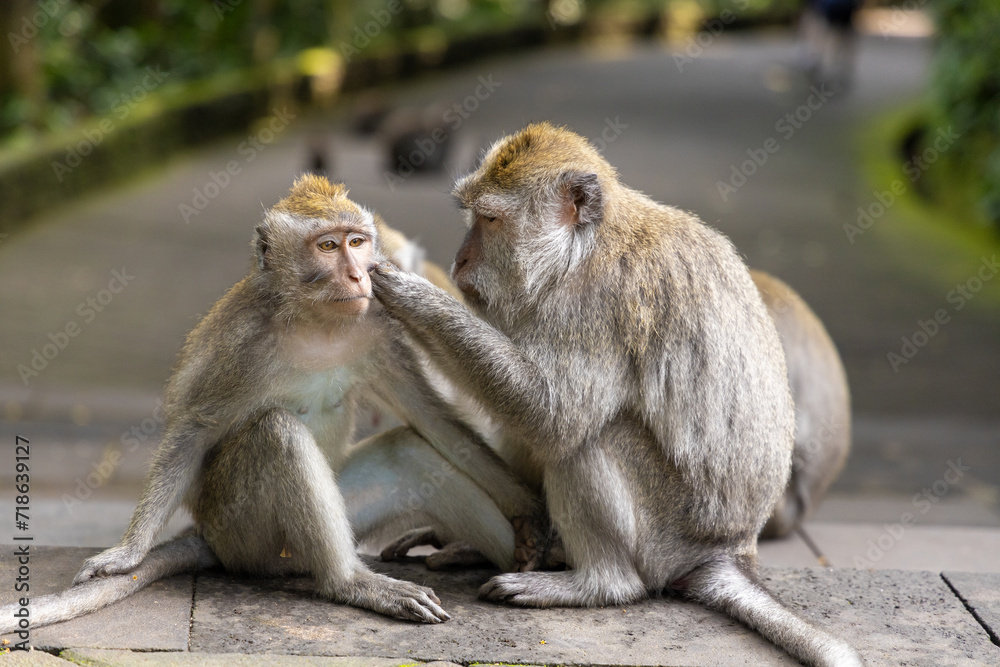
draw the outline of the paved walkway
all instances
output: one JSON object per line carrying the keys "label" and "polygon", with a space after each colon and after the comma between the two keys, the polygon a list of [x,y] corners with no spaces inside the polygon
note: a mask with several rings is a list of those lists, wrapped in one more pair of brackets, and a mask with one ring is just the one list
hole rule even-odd
{"label": "paved walkway", "polygon": [[[499,606],[475,600],[475,591],[492,573],[476,570],[442,574],[426,571],[420,564],[373,564],[380,572],[431,586],[454,618],[444,624],[429,626],[400,622],[314,598],[307,579],[246,580],[219,574],[175,577],[158,583],[126,600],[89,616],[30,632],[33,645],[52,652],[72,648],[65,656],[86,665],[204,664],[208,659],[229,660],[227,654],[268,654],[243,664],[273,664],[274,654],[395,658],[394,662],[374,664],[412,664],[416,661],[444,661],[461,664],[502,663],[605,665],[792,665],[796,662],[747,629],[697,605],[673,599],[656,599],[625,607],[533,610]],[[1000,574],[984,574],[854,570],[780,569],[764,571],[765,584],[801,616],[853,643],[870,665],[987,665],[1000,663],[1000,648],[992,644],[980,620],[996,633],[1000,626]],[[31,558],[32,582],[40,582],[35,595],[62,589],[68,583],[82,560],[96,550],[63,548],[37,551]],[[15,566],[9,548],[0,553],[0,568],[10,577]],[[12,592],[0,589],[0,602],[11,602]]]}
{"label": "paved walkway", "polygon": [[[449,158],[449,173],[388,184],[379,142],[354,136],[341,119],[295,119],[250,160],[239,136],[172,162],[126,187],[81,201],[0,242],[0,312],[5,313],[0,353],[0,440],[13,443],[16,434],[32,440],[33,526],[39,544],[97,547],[113,542],[126,525],[159,426],[155,403],[184,335],[248,265],[247,239],[263,208],[276,202],[306,163],[306,144],[318,132],[330,135],[334,176],[345,181],[355,196],[424,244],[431,259],[448,265],[463,233],[447,194],[453,176],[471,167],[480,147],[531,120],[550,119],[599,140],[626,182],[660,200],[690,209],[731,236],[751,264],[772,271],[797,288],[826,322],[846,361],[854,397],[856,442],[850,463],[807,531],[835,567],[863,570],[774,570],[771,582],[784,599],[855,642],[874,663],[955,664],[1000,663],[984,631],[954,591],[995,614],[998,562],[1000,515],[1000,366],[998,281],[986,281],[960,311],[947,295],[976,274],[989,250],[971,247],[951,234],[910,227],[904,205],[892,207],[851,244],[842,228],[876,197],[859,172],[854,149],[859,132],[878,111],[919,96],[929,44],[867,38],[861,47],[857,85],[849,95],[829,96],[799,84],[789,68],[794,47],[784,35],[721,36],[681,69],[669,53],[651,45],[617,52],[548,51],[481,63],[471,68],[397,87],[386,94],[399,105],[460,104],[463,112]],[[173,632],[171,647],[213,652],[264,650],[432,659],[649,664],[742,664],[785,660],[759,639],[725,620],[679,602],[657,601],[621,612],[515,612],[473,602],[473,575],[433,586],[447,591],[455,620],[436,630],[397,625],[306,599],[300,586],[232,582],[220,577],[199,578],[191,626],[191,579],[170,581],[107,612],[138,637]],[[908,363],[894,371],[886,358],[942,307],[951,319]],[[55,591],[67,582],[85,554],[71,549],[38,556],[38,582]],[[786,569],[816,565],[816,554],[798,538],[762,547],[762,562]],[[120,627],[108,622],[79,631],[89,645],[60,639],[62,630],[38,631],[46,646],[127,647],[97,629]],[[734,174],[773,137],[779,148],[740,185]],[[303,624],[284,615],[285,607],[253,598],[261,592],[288,597],[313,621]],[[174,627],[147,615],[162,606],[176,612]],[[6,487],[0,494],[1,515],[12,516],[13,493]],[[944,571],[979,572],[967,579],[941,578]],[[429,582],[436,577],[411,568],[406,575]],[[31,367],[37,349],[36,375],[22,376],[18,366]],[[219,175],[234,161],[240,172],[227,180]],[[649,627],[621,622],[648,615]],[[221,612],[202,617],[199,601]],[[810,117],[794,128],[786,114]],[[719,180],[736,189],[721,197]]]}

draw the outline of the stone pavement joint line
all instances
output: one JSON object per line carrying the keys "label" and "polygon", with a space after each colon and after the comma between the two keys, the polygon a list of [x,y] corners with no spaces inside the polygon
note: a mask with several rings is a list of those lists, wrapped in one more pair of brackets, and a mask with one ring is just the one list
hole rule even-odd
{"label": "stone pavement joint line", "polygon": [[[942,572],[941,577],[955,595],[962,603],[972,616],[983,627],[992,642],[1000,647],[1000,637],[997,633],[997,627],[995,623],[1000,614],[1000,589],[995,585],[991,587],[994,594],[993,612],[994,617],[992,626],[986,616],[985,611],[982,612],[976,608],[975,601],[969,602],[949,579],[967,575],[957,575],[947,572]],[[992,579],[1000,580],[1000,577],[992,577]],[[999,580],[993,584],[1000,584]]]}

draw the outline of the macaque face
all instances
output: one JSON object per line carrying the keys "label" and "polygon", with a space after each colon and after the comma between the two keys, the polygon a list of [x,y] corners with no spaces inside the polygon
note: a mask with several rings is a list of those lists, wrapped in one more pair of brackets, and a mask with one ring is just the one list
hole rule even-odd
{"label": "macaque face", "polygon": [[320,290],[315,298],[317,305],[328,309],[332,315],[363,315],[368,309],[372,295],[370,279],[368,271],[374,262],[374,244],[370,233],[365,229],[348,225],[327,229],[312,237],[308,242],[314,270],[304,281],[307,285],[316,284]]}
{"label": "macaque face", "polygon": [[484,263],[489,263],[488,258],[484,258],[484,241],[497,234],[497,229],[502,223],[501,217],[493,212],[484,213],[469,209],[466,213],[469,220],[469,230],[456,256],[452,269],[452,277],[456,285],[463,293],[467,297],[474,299],[481,298],[481,284],[483,280]]}

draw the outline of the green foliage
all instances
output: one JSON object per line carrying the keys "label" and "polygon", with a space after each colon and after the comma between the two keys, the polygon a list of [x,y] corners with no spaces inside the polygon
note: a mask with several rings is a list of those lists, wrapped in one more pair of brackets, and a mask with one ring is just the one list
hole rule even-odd
{"label": "green foliage", "polygon": [[933,72],[932,87],[934,122],[945,127],[952,126],[961,136],[947,156],[949,164],[960,179],[971,179],[979,205],[987,218],[1000,227],[1000,66],[1000,42],[995,31],[1000,24],[1000,4],[995,0],[937,0],[934,4],[939,32],[939,42]]}
{"label": "green foliage", "polygon": [[[533,0],[51,0],[47,10],[29,6],[29,17],[15,16],[11,24],[16,27],[40,13],[48,20],[27,41],[19,67],[32,67],[31,81],[40,82],[40,97],[27,90],[0,90],[0,138],[11,144],[12,135],[59,131],[88,117],[106,115],[142,96],[149,85],[149,68],[166,73],[167,85],[177,86],[234,72],[265,71],[269,65],[312,47],[363,43],[366,55],[404,46],[420,45],[449,36],[541,19],[540,3]],[[368,28],[367,36],[358,31]]]}

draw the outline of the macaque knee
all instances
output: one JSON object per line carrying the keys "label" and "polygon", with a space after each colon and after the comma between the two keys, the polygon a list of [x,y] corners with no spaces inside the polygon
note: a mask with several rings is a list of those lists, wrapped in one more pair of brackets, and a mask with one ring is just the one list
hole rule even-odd
{"label": "macaque knee", "polygon": [[306,442],[315,446],[315,441],[311,432],[299,418],[286,409],[278,408],[272,408],[264,412],[260,417],[256,419],[251,428],[259,443],[257,451],[262,456],[273,456],[281,460],[300,455]]}

